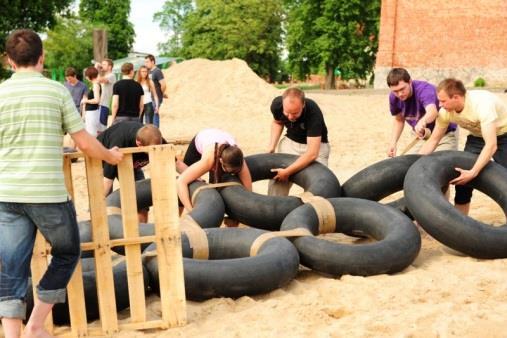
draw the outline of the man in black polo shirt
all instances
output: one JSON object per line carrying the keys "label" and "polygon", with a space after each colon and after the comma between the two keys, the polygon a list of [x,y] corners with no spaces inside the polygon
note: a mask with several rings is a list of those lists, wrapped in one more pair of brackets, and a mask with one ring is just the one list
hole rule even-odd
{"label": "man in black polo shirt", "polygon": [[[109,148],[116,147],[120,148],[139,147],[166,143],[159,129],[151,124],[144,125],[137,121],[126,121],[117,123],[107,129],[102,133],[98,135],[97,139],[105,146]],[[118,177],[118,173],[117,166],[103,162],[104,188],[105,197],[110,194],[113,186],[114,179]],[[134,176],[136,181],[141,180],[145,178],[144,174],[141,168],[149,163],[149,158],[147,153],[134,153],[133,158]],[[141,222],[147,222],[147,210],[140,210],[139,217]]]}
{"label": "man in black polo shirt", "polygon": [[[304,92],[297,88],[289,88],[282,95],[277,97],[272,101],[271,110],[274,118],[271,125],[271,136],[268,152],[274,152],[278,143],[277,152],[299,155],[298,159],[286,168],[275,168],[271,169],[277,173],[273,180],[269,181],[268,194],[278,196],[288,195],[291,185],[288,181],[289,176],[294,174],[306,167],[314,161],[317,161],[327,166],[330,150],[327,135],[327,130],[321,110],[313,100],[305,98]],[[284,126],[287,130],[286,134],[280,139]]]}
{"label": "man in black polo shirt", "polygon": [[143,101],[144,92],[142,86],[133,79],[134,73],[134,68],[132,63],[124,63],[121,68],[122,76],[122,80],[115,83],[113,87],[112,110],[112,124],[113,124],[123,121],[139,121],[140,113],[144,107],[144,99]]}

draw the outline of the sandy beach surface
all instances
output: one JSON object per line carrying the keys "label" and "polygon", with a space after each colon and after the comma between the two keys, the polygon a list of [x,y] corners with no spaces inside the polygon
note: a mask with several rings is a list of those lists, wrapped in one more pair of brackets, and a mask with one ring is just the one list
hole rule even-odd
{"label": "sandy beach surface", "polygon": [[[368,277],[346,276],[339,278],[329,278],[301,267],[298,277],[285,287],[267,294],[236,299],[213,299],[202,302],[187,301],[187,326],[167,330],[135,331],[117,333],[118,337],[507,337],[507,259],[483,260],[466,257],[452,252],[423,232],[422,250],[413,264],[401,273]],[[162,110],[161,128],[166,138],[190,138],[202,128],[213,127],[221,128],[233,133],[246,155],[265,152],[268,146],[271,118],[269,108],[271,100],[282,92],[257,77],[242,60],[210,61],[197,59],[183,62],[165,71],[168,97]],[[329,131],[329,138],[332,149],[329,166],[342,183],[359,170],[385,158],[391,129],[391,118],[388,111],[387,90],[367,90],[307,94],[321,106]],[[505,223],[505,217],[500,208],[487,196],[476,192],[473,202],[471,215],[479,220],[497,225]],[[79,219],[88,219],[84,172],[81,162],[76,164],[75,173],[76,200]],[[154,318],[160,316],[160,302],[157,296],[151,294],[148,305],[148,315]],[[400,143],[400,150],[411,140],[407,127]],[[266,193],[266,183],[262,182],[254,185],[255,192]],[[460,134],[460,150],[464,145],[465,132]],[[507,95],[499,93],[502,99],[507,102]]]}

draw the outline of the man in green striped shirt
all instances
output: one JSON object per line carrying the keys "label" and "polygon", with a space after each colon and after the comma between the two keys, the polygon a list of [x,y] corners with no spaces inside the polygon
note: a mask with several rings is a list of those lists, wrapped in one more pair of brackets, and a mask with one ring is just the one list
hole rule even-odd
{"label": "man in green striped shirt", "polygon": [[68,132],[82,152],[88,155],[117,165],[123,156],[117,148],[107,150],[93,137],[86,132],[70,95],[63,85],[42,76],[44,58],[41,39],[35,32],[25,29],[14,31],[5,42],[8,61],[15,73],[10,79],[0,84],[0,278],[0,315],[5,336],[18,338],[21,334],[21,320],[25,317],[26,307],[24,300],[27,290],[29,271],[36,230],[39,229],[52,246],[52,258],[47,270],[37,286],[38,298],[24,331],[24,336],[49,336],[44,330],[44,321],[54,304],[65,301],[65,289],[80,256],[79,239],[75,210],[64,185],[62,149],[63,135]]}

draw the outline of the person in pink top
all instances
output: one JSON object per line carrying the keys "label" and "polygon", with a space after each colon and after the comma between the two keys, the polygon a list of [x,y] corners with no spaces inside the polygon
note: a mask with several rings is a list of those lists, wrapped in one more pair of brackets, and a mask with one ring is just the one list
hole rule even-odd
{"label": "person in pink top", "polygon": [[180,174],[177,183],[178,196],[185,209],[190,212],[192,210],[192,206],[189,194],[188,184],[198,179],[208,171],[210,183],[221,183],[222,175],[226,173],[237,175],[243,185],[250,191],[252,190],[252,181],[250,172],[244,160],[242,151],[237,145],[233,136],[225,131],[218,129],[204,129],[197,134],[192,140],[186,152],[182,163],[178,164],[177,169]]}

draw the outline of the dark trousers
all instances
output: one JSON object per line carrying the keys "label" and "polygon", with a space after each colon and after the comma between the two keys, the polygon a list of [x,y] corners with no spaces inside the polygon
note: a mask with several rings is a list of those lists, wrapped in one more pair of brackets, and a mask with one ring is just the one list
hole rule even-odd
{"label": "dark trousers", "polygon": [[[494,161],[506,168],[507,168],[507,134],[504,134],[497,137],[497,150],[493,156]],[[472,135],[468,135],[464,150],[464,151],[479,155],[484,146],[485,144],[483,137],[477,137]],[[466,204],[470,203],[472,195],[473,190],[474,189],[466,185],[456,185],[455,204]]]}

